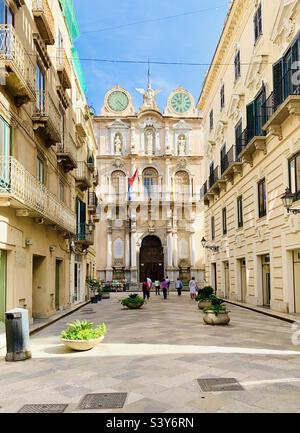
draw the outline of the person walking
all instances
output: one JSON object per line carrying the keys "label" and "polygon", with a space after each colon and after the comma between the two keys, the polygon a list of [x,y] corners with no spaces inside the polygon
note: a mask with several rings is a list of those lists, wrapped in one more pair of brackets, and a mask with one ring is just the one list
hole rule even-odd
{"label": "person walking", "polygon": [[152,285],[152,281],[150,277],[149,278],[148,276],[147,281],[149,288],[150,292],[151,291]]}
{"label": "person walking", "polygon": [[147,279],[145,279],[142,286],[143,295],[144,301],[147,297],[148,301],[150,298],[150,292],[149,285]]}
{"label": "person walking", "polygon": [[189,283],[189,285],[190,295],[191,299],[195,299],[197,295],[197,283],[194,276],[193,278],[192,276],[192,278]]}
{"label": "person walking", "polygon": [[177,278],[176,284],[176,288],[178,293],[178,296],[181,296],[183,287],[183,284],[181,280],[179,279],[181,278]]}
{"label": "person walking", "polygon": [[168,295],[169,295],[170,281],[168,276],[167,276],[165,281],[167,282],[168,288]]}
{"label": "person walking", "polygon": [[166,279],[164,279],[161,283],[161,287],[163,292],[164,300],[168,299],[167,298],[168,292],[168,283]]}
{"label": "person walking", "polygon": [[155,284],[154,282],[155,287],[156,295],[160,295],[160,282],[159,280],[155,280]]}

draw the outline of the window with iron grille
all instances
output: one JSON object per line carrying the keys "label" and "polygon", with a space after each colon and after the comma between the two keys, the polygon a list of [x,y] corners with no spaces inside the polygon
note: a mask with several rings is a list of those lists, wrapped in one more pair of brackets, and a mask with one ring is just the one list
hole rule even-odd
{"label": "window with iron grille", "polygon": [[227,208],[223,208],[222,211],[222,221],[223,231],[223,235],[226,235],[227,233]]}
{"label": "window with iron grille", "polygon": [[237,199],[237,214],[238,224],[238,228],[242,228],[244,224],[243,217],[243,197],[241,196],[240,195]]}
{"label": "window with iron grille", "polygon": [[241,72],[240,55],[240,51],[239,49],[235,56],[234,63],[235,76],[235,80],[236,80],[241,76]]}
{"label": "window with iron grille", "polygon": [[262,8],[261,4],[260,4],[257,9],[254,16],[254,27],[255,45],[262,34]]}
{"label": "window with iron grille", "polygon": [[211,239],[214,240],[215,240],[215,219],[213,216],[211,219]]}
{"label": "window with iron grille", "polygon": [[223,84],[220,91],[220,101],[221,111],[225,106],[225,88],[224,84]]}
{"label": "window with iron grille", "polygon": [[295,196],[296,200],[300,199],[300,153],[298,153],[289,160],[289,186],[290,190]]}
{"label": "window with iron grille", "polygon": [[210,130],[212,130],[214,126],[214,119],[213,110],[211,110],[210,115]]}
{"label": "window with iron grille", "polygon": [[258,198],[259,214],[259,218],[265,217],[267,213],[266,202],[266,185],[265,178],[258,183]]}

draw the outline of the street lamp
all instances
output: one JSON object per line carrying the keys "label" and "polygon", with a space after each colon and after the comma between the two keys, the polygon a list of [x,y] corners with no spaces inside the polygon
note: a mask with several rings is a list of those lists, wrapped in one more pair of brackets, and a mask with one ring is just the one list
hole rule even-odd
{"label": "street lamp", "polygon": [[207,242],[205,238],[203,237],[201,241],[201,243],[203,247],[203,248],[208,249],[209,249],[214,252],[217,253],[219,252],[219,246],[207,246]]}
{"label": "street lamp", "polygon": [[299,214],[300,214],[300,209],[291,209],[291,208],[296,197],[296,194],[292,193],[289,188],[286,188],[285,194],[281,197],[281,199],[285,208],[286,208],[288,213]]}
{"label": "street lamp", "polygon": [[95,230],[95,225],[91,220],[88,224],[88,229],[90,234],[94,232],[93,231]]}

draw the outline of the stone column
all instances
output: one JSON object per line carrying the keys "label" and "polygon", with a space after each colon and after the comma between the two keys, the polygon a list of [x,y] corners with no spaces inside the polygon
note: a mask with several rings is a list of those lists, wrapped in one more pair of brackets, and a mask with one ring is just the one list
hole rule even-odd
{"label": "stone column", "polygon": [[112,262],[112,231],[111,222],[108,222],[107,237],[107,259],[106,274],[106,278],[108,281],[112,280],[113,275]]}
{"label": "stone column", "polygon": [[125,240],[125,266],[127,270],[128,268],[129,270],[131,261],[130,258],[130,238],[129,229],[130,228],[126,227]]}
{"label": "stone column", "polygon": [[173,267],[176,269],[178,269],[178,234],[176,229],[173,234]]}
{"label": "stone column", "polygon": [[166,162],[165,177],[165,181],[166,199],[168,201],[170,201],[171,186],[170,171],[170,162],[167,158]]}
{"label": "stone column", "polygon": [[190,250],[191,268],[194,269],[195,267],[195,237],[195,233],[193,230],[190,235]]}
{"label": "stone column", "polygon": [[137,238],[136,225],[136,221],[134,220],[132,221],[131,230],[131,284],[133,287],[138,285],[137,276]]}

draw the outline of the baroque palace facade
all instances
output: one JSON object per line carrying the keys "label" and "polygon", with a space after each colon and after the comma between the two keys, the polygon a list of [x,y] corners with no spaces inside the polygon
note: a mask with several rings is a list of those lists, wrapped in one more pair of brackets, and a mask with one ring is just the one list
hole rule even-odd
{"label": "baroque palace facade", "polygon": [[205,205],[206,269],[207,279],[219,293],[227,298],[284,312],[300,313],[300,216],[285,209],[281,199],[287,187],[292,192],[294,203],[292,209],[297,208],[300,190],[300,84],[299,75],[300,47],[300,0],[237,0],[232,2],[225,26],[204,84],[198,105],[203,118],[206,171],[206,180],[201,190],[201,196]]}
{"label": "baroque palace facade", "polygon": [[[143,97],[143,103],[137,113],[133,106],[130,94],[118,85],[107,93],[101,115],[94,117],[94,128],[98,143],[97,165],[99,176],[99,184],[97,191],[100,213],[96,231],[97,241],[97,273],[102,280],[125,279],[135,288],[148,276],[153,280],[168,276],[172,282],[178,277],[186,281],[193,275],[201,285],[204,275],[204,251],[200,244],[203,225],[203,210],[200,206],[200,186],[203,181],[203,165],[202,128],[192,95],[183,88],[176,89],[169,97],[163,114],[157,105],[155,98],[159,91],[153,90],[150,81],[146,89],[136,89]],[[133,177],[132,189],[128,190],[128,180]]]}
{"label": "baroque palace facade", "polygon": [[28,308],[30,319],[47,318],[56,312],[86,299],[86,276],[94,276],[95,262],[95,251],[93,245],[94,222],[92,218],[96,208],[96,198],[94,188],[97,181],[95,174],[94,158],[96,147],[91,115],[84,94],[84,82],[80,65],[73,43],[79,31],[72,0],[0,0],[0,251],[0,322],[4,320],[4,312],[14,307]]}

